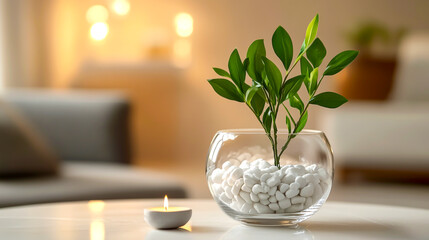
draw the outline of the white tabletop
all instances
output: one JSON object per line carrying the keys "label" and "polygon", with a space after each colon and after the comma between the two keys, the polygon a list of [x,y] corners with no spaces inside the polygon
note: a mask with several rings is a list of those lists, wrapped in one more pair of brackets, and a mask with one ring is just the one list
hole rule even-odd
{"label": "white tabletop", "polygon": [[63,240],[74,239],[89,239],[93,240],[124,239],[128,240],[137,239],[178,239],[214,239],[235,240],[244,239],[248,240],[305,239],[429,239],[429,210],[376,205],[327,202],[316,215],[304,222],[296,229],[290,229],[282,227],[253,227],[245,226],[233,220],[223,213],[213,200],[180,200],[170,199],[170,204],[176,206],[185,206],[193,208],[193,215],[190,222],[183,229],[175,230],[155,230],[145,223],[143,215],[143,208],[162,206],[162,199],[158,200],[129,200],[98,202],[83,202],[48,204],[19,207],[0,209],[0,239],[59,239]]}

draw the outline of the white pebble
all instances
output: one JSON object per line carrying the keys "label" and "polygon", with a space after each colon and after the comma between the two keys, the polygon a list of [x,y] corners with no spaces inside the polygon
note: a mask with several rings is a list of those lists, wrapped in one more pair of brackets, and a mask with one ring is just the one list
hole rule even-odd
{"label": "white pebble", "polygon": [[270,196],[268,200],[272,203],[278,202],[277,201],[277,200],[275,196]]}
{"label": "white pebble", "polygon": [[259,203],[255,203],[254,206],[255,210],[259,213],[261,214],[265,214],[272,213],[272,211],[269,207]]}
{"label": "white pebble", "polygon": [[281,184],[279,189],[281,193],[285,193],[289,188],[289,184],[281,183],[283,184]]}
{"label": "white pebble", "polygon": [[257,211],[252,207],[249,212],[249,214],[257,214]]}
{"label": "white pebble", "polygon": [[244,203],[246,204],[243,204],[240,210],[241,212],[245,213],[249,213],[250,211],[253,207],[253,205],[249,203]]}
{"label": "white pebble", "polygon": [[222,164],[222,169],[225,170],[229,169],[232,165],[233,164],[229,161],[227,161]]}
{"label": "white pebble", "polygon": [[319,170],[318,168],[318,173],[320,177],[320,179],[325,181],[326,180],[330,177],[329,176],[327,172],[324,168],[320,168]]}
{"label": "white pebble", "polygon": [[290,188],[287,192],[286,190],[286,194],[285,194],[287,198],[291,198],[297,196],[299,192],[299,190],[297,189]]}
{"label": "white pebble", "polygon": [[272,166],[267,169],[267,170],[272,173],[278,171],[279,170],[278,167],[274,166]]}
{"label": "white pebble", "polygon": [[303,188],[307,183],[306,181],[303,177],[299,176],[295,179],[295,182],[299,184],[299,188]]}
{"label": "white pebble", "polygon": [[282,180],[283,183],[290,184],[294,182],[295,180],[295,176],[291,174],[286,174],[286,175]]}
{"label": "white pebble", "polygon": [[310,183],[300,191],[300,195],[304,197],[309,197],[313,195],[314,193],[314,184],[312,183]]}
{"label": "white pebble", "polygon": [[231,199],[235,196],[232,194],[232,188],[229,186],[227,186],[224,190],[227,197]]}
{"label": "white pebble", "polygon": [[316,164],[313,164],[308,166],[307,165],[306,169],[308,172],[315,173],[313,172],[317,171],[318,168]]}
{"label": "white pebble", "polygon": [[219,184],[223,183],[222,182],[222,178],[223,172],[222,170],[217,168],[218,169],[216,169],[212,172],[211,177],[210,176],[212,182]]}
{"label": "white pebble", "polygon": [[238,166],[243,169],[248,168],[250,167],[250,163],[246,160],[242,161],[240,165]]}
{"label": "white pebble", "polygon": [[275,195],[276,199],[279,201],[283,200],[285,197],[285,196],[281,191],[277,191]]}
{"label": "white pebble", "polygon": [[278,185],[280,182],[280,178],[277,176],[275,175],[273,176],[267,180],[267,185],[271,187]]}
{"label": "white pebble", "polygon": [[255,193],[251,192],[250,195],[251,200],[254,202],[259,202],[259,198]]}
{"label": "white pebble", "polygon": [[261,161],[258,165],[259,168],[261,169],[265,169],[271,167],[271,163],[270,165],[269,163],[265,161]]}
{"label": "white pebble", "polygon": [[313,174],[308,173],[303,176],[303,177],[306,181],[307,183],[311,183],[315,181],[315,176],[314,178]]}
{"label": "white pebble", "polygon": [[269,173],[265,173],[261,176],[260,181],[262,182],[266,182],[268,178],[269,179],[271,176],[271,174]]}
{"label": "white pebble", "polygon": [[275,186],[271,188],[268,192],[268,194],[272,196],[273,195],[276,193],[277,189],[277,187]]}
{"label": "white pebble", "polygon": [[265,193],[259,193],[258,196],[260,200],[265,200],[269,198],[269,195]]}
{"label": "white pebble", "polygon": [[249,193],[253,190],[251,188],[246,185],[243,185],[241,188],[242,191],[249,192]]}
{"label": "white pebble", "polygon": [[295,205],[291,205],[288,209],[287,207],[286,212],[297,212],[303,210],[304,208],[303,204],[297,204]]}
{"label": "white pebble", "polygon": [[251,188],[255,185],[257,181],[256,180],[252,174],[244,174],[243,178],[244,180],[244,184],[249,187]]}
{"label": "white pebble", "polygon": [[310,207],[313,203],[312,199],[313,198],[310,197],[306,198],[306,200],[304,204],[304,208],[306,208]]}
{"label": "white pebble", "polygon": [[240,209],[242,205],[244,205],[246,203],[245,200],[238,195],[236,195],[235,197],[234,195],[234,199],[233,201],[235,200],[238,204],[238,209]]}
{"label": "white pebble", "polygon": [[279,205],[276,203],[272,203],[268,205],[271,210],[276,211],[280,209]]}
{"label": "white pebble", "polygon": [[263,191],[261,192],[266,193],[268,193],[270,189],[271,188],[267,185],[263,185]]}
{"label": "white pebble", "polygon": [[230,175],[230,178],[234,179],[234,181],[238,179],[243,177],[243,169],[239,168],[237,168],[233,170]]}
{"label": "white pebble", "polygon": [[300,184],[295,182],[291,184],[290,185],[290,189],[298,190],[300,188]]}
{"label": "white pebble", "polygon": [[286,198],[284,199],[280,201],[279,201],[278,205],[279,203],[280,208],[285,209],[289,208],[291,205],[290,199]]}
{"label": "white pebble", "polygon": [[250,194],[246,192],[241,191],[239,194],[243,200],[247,203],[253,203],[253,202],[250,197]]}
{"label": "white pebble", "polygon": [[319,184],[316,184],[314,188],[314,193],[312,197],[313,197],[313,201],[317,201],[322,197],[323,193],[322,189]]}
{"label": "white pebble", "polygon": [[241,187],[239,185],[235,184],[231,189],[231,193],[235,196],[239,194]]}
{"label": "white pebble", "polygon": [[218,184],[214,183],[213,185],[212,183],[212,189],[214,193],[216,196],[220,196],[221,193],[223,193],[223,189],[221,185],[222,184]]}
{"label": "white pebble", "polygon": [[232,201],[231,199],[227,197],[225,193],[222,193],[219,197],[220,200],[226,204],[230,204]]}
{"label": "white pebble", "polygon": [[260,203],[264,205],[266,205],[270,204],[270,201],[267,199],[264,199],[260,200]]}
{"label": "white pebble", "polygon": [[261,185],[257,184],[255,184],[254,186],[253,184],[252,191],[254,194],[258,194],[264,191],[263,190],[263,189]]}
{"label": "white pebble", "polygon": [[291,198],[291,203],[293,204],[297,204],[304,203],[306,199],[306,198],[300,196],[296,196],[296,197]]}

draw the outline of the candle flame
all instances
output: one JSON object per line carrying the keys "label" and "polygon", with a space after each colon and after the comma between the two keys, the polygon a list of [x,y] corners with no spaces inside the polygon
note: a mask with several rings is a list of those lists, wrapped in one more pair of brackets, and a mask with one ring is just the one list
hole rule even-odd
{"label": "candle flame", "polygon": [[164,200],[164,210],[167,211],[168,209],[168,199],[167,195],[165,195]]}

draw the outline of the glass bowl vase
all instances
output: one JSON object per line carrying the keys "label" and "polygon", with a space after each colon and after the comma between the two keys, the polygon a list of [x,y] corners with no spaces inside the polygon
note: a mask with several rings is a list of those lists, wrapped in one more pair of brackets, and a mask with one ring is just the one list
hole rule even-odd
{"label": "glass bowl vase", "polygon": [[206,166],[206,175],[210,191],[214,199],[225,213],[234,219],[249,225],[272,226],[293,226],[307,219],[317,212],[329,196],[333,179],[333,154],[329,143],[324,133],[320,131],[310,130],[304,130],[297,134],[291,134],[281,129],[277,134],[277,152],[281,152],[283,145],[288,144],[278,160],[278,166],[274,162],[273,147],[266,133],[261,129],[238,129],[236,130],[222,130],[217,132],[213,139],[209,149]]}

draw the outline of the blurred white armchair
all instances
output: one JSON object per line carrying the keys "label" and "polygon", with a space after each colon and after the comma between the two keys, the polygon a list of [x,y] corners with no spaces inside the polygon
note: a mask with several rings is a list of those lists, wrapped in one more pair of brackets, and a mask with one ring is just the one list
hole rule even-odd
{"label": "blurred white armchair", "polygon": [[424,172],[429,173],[429,34],[410,34],[400,46],[398,57],[398,67],[395,78],[394,89],[389,100],[385,102],[357,101],[350,102],[335,111],[324,111],[321,129],[325,131],[331,142],[337,162],[337,166],[343,169],[364,169],[417,172]]}

